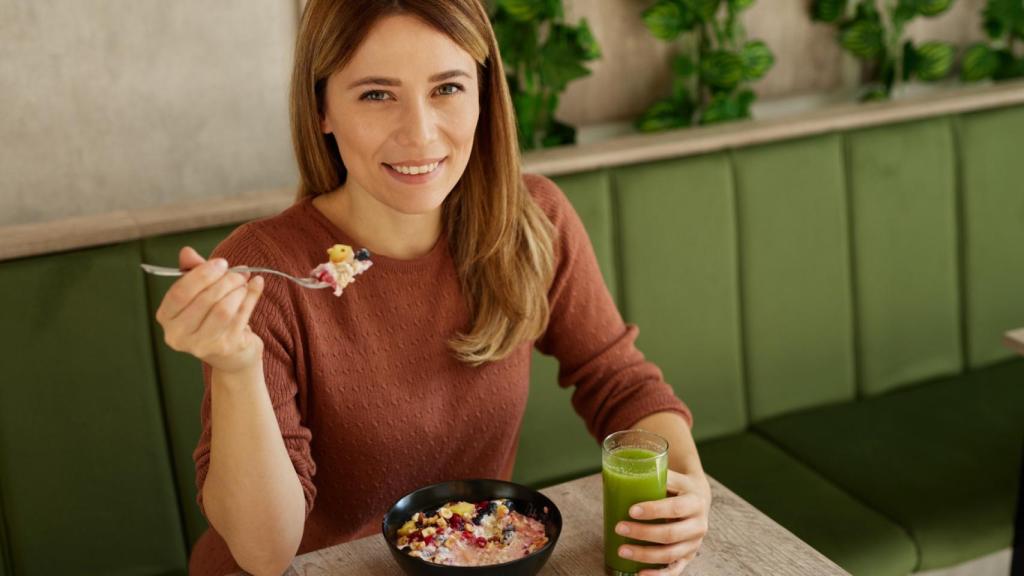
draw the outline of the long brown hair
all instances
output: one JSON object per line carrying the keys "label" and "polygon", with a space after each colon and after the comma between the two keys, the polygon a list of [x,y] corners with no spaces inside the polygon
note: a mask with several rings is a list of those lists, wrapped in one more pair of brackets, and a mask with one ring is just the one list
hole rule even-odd
{"label": "long brown hair", "polygon": [[459,360],[474,365],[502,359],[522,343],[538,338],[547,327],[549,312],[547,294],[554,272],[554,228],[530,195],[522,179],[514,113],[495,36],[485,9],[478,0],[310,0],[304,9],[296,45],[290,106],[293,141],[301,178],[299,199],[333,191],[343,184],[348,176],[333,136],[320,131],[325,86],[329,76],[346,65],[376,20],[395,13],[415,16],[451,38],[477,61],[480,84],[480,114],[471,154],[464,173],[442,205],[442,219],[448,235],[450,249],[472,317],[469,332],[456,334],[449,343]]}

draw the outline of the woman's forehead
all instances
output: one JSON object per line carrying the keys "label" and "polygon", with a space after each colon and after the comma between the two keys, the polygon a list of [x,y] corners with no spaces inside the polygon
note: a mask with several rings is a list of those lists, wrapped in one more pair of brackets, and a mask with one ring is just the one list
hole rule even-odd
{"label": "woman's forehead", "polygon": [[369,76],[398,77],[408,81],[427,81],[436,74],[452,70],[462,70],[476,78],[476,63],[472,56],[449,36],[416,17],[405,15],[391,15],[383,18],[375,23],[349,61],[339,72],[343,77],[350,78]]}

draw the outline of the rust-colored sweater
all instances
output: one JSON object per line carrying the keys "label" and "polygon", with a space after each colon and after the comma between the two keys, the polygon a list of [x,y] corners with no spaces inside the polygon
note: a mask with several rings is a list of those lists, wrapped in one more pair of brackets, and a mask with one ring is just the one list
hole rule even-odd
{"label": "rust-colored sweater", "polygon": [[[383,514],[397,498],[423,485],[459,478],[510,478],[529,386],[531,351],[533,347],[560,360],[560,386],[575,386],[572,404],[596,439],[628,427],[654,412],[675,411],[692,423],[690,412],[663,380],[661,372],[634,347],[638,328],[624,324],[605,285],[583,225],[563,193],[546,177],[525,175],[526,186],[557,229],[556,274],[549,292],[550,325],[537,342],[524,343],[506,359],[475,368],[456,361],[446,344],[451,335],[468,328],[468,312],[444,234],[428,254],[410,261],[374,256],[374,265],[337,299],[327,290],[310,291],[270,277],[250,324],[264,342],[265,379],[286,446],[305,493],[307,517],[299,554],[378,532]],[[360,245],[304,199],[276,216],[241,226],[212,253],[234,264],[267,266],[301,276],[326,259],[325,249],[336,243]],[[191,555],[190,572],[196,575],[218,575],[239,570],[222,538],[211,528],[200,539]],[[194,454],[200,505],[210,458],[210,368],[204,364],[205,392],[201,409],[203,432]]]}

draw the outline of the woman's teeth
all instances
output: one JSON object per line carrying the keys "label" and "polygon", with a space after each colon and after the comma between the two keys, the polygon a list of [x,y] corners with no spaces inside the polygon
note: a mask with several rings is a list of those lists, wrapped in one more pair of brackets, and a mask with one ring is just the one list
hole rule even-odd
{"label": "woman's teeth", "polygon": [[415,175],[429,173],[434,171],[441,162],[436,162],[422,166],[412,166],[408,167],[404,166],[399,166],[387,165],[397,172],[408,175]]}

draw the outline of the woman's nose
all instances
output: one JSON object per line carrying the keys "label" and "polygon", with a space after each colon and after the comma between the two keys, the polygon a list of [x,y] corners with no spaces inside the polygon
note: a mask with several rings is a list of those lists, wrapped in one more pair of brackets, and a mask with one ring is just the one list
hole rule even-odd
{"label": "woman's nose", "polygon": [[419,147],[432,142],[436,138],[437,130],[434,111],[429,104],[421,101],[408,102],[401,116],[401,123],[397,130],[397,139],[399,144],[410,148]]}

